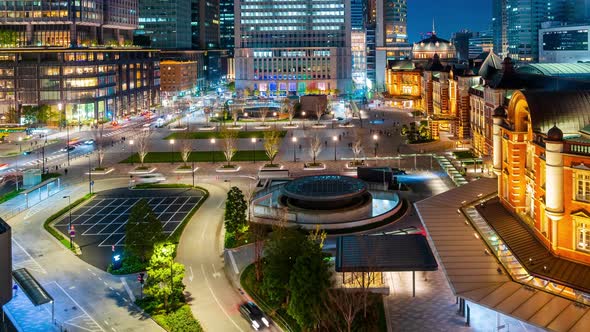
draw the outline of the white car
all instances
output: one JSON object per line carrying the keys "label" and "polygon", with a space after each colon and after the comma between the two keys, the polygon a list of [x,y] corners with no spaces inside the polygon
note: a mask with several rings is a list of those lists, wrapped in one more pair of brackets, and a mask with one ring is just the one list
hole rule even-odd
{"label": "white car", "polygon": [[166,179],[162,174],[158,173],[150,173],[148,174],[143,174],[135,176],[135,183],[139,184],[144,183],[158,183],[166,180]]}

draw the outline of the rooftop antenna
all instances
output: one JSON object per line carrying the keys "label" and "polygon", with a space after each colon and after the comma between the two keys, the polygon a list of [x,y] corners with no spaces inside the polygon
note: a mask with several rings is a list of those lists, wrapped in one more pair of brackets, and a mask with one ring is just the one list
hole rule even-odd
{"label": "rooftop antenna", "polygon": [[435,20],[433,16],[432,27],[432,34],[434,35],[436,34],[435,27]]}

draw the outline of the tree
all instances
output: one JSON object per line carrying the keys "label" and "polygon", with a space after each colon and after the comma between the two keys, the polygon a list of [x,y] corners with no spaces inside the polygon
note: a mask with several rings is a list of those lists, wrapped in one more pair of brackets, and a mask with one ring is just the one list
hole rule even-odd
{"label": "tree", "polygon": [[279,151],[281,141],[281,137],[279,131],[275,130],[272,130],[264,132],[264,146],[266,154],[270,160],[270,164],[273,165],[274,160]]}
{"label": "tree", "polygon": [[306,241],[306,237],[300,230],[289,228],[282,228],[271,233],[270,238],[267,242],[265,250],[265,256],[262,270],[263,276],[261,288],[268,299],[269,305],[273,306],[277,306],[285,302],[289,294],[289,284],[290,278],[296,259],[301,255],[303,248],[302,244]]}
{"label": "tree", "polygon": [[102,168],[103,161],[105,156],[105,142],[103,134],[104,128],[103,124],[100,124],[102,125],[96,127],[93,131],[93,135],[96,147],[98,163],[98,168]]}
{"label": "tree", "polygon": [[238,187],[233,186],[228,192],[225,207],[225,213],[224,220],[226,232],[235,235],[239,235],[247,230],[248,226],[246,214],[248,206],[243,193]]}
{"label": "tree", "polygon": [[203,111],[206,121],[206,127],[209,127],[209,120],[211,113],[211,108],[209,107],[207,107],[203,109]]}
{"label": "tree", "polygon": [[322,116],[324,112],[324,111],[320,105],[316,105],[316,109],[315,112],[317,119],[317,123],[320,124],[320,121]]}
{"label": "tree", "polygon": [[400,132],[402,136],[404,136],[408,135],[409,131],[409,129],[407,125],[405,124],[403,124],[401,128],[401,132]]}
{"label": "tree", "polygon": [[152,132],[151,131],[149,127],[139,131],[136,141],[137,141],[138,152],[138,156],[140,160],[140,163],[143,168],[144,164],[144,160],[148,153],[150,138]]}
{"label": "tree", "polygon": [[295,107],[291,101],[287,98],[284,98],[282,102],[283,113],[284,112],[288,114],[289,121],[289,125],[292,125],[292,121],[295,115]]}
{"label": "tree", "polygon": [[235,92],[235,82],[233,81],[228,83],[227,82],[226,87],[228,91]]}
{"label": "tree", "polygon": [[235,127],[237,126],[237,122],[239,118],[239,114],[240,114],[242,110],[240,108],[233,106],[231,108],[231,113],[233,121],[234,128]]}
{"label": "tree", "polygon": [[322,146],[322,143],[320,138],[318,134],[316,134],[310,138],[310,152],[313,159],[313,163],[315,166],[317,156],[321,150]]}
{"label": "tree", "polygon": [[321,316],[322,302],[327,291],[332,285],[330,268],[329,263],[326,259],[328,255],[323,253],[319,244],[307,238],[303,245],[303,249],[301,253],[297,258],[291,272],[289,282],[289,287],[291,294],[288,305],[287,312],[297,321],[299,325],[305,329],[309,329],[317,327]]}
{"label": "tree", "polygon": [[220,135],[221,135],[223,152],[227,162],[227,166],[229,167],[233,157],[237,151],[237,141],[238,135],[237,131],[228,129],[229,128],[222,127]]}
{"label": "tree", "polygon": [[363,150],[363,138],[360,132],[360,130],[356,129],[355,128],[354,133],[353,141],[351,145],[351,146],[354,157],[354,162],[356,163],[359,157]]}
{"label": "tree", "polygon": [[159,303],[163,304],[164,310],[170,311],[176,307],[178,303],[183,301],[183,292],[185,287],[182,281],[184,277],[185,269],[184,265],[173,261],[176,253],[176,246],[170,243],[160,243],[155,245],[152,257],[151,256],[147,270],[148,277],[145,285],[144,292],[148,297],[153,297]]}
{"label": "tree", "polygon": [[[340,289],[329,289],[325,294],[323,303],[324,315],[329,317],[322,317],[322,324],[328,324],[327,329],[332,330],[344,331],[351,332],[353,323],[358,314],[363,310],[363,296],[357,291],[342,288]],[[345,326],[341,326],[343,322]]]}
{"label": "tree", "polygon": [[157,218],[149,205],[145,199],[141,199],[132,207],[126,227],[125,240],[125,248],[131,253],[139,258],[143,261],[146,261],[150,256],[154,247],[154,243],[164,240],[164,235],[161,222]]}
{"label": "tree", "polygon": [[181,146],[180,150],[181,154],[181,158],[185,167],[187,164],[187,162],[189,158],[192,151],[192,144],[191,140],[185,139],[181,141]]}
{"label": "tree", "polygon": [[261,118],[263,126],[265,125],[265,121],[267,116],[268,116],[269,110],[267,107],[261,107],[259,110],[259,117]]}

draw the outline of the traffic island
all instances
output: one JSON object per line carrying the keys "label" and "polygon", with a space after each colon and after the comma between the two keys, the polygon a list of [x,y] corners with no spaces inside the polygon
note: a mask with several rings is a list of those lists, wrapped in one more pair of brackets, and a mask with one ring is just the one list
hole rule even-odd
{"label": "traffic island", "polygon": [[190,174],[195,172],[199,169],[198,167],[194,167],[190,165],[180,165],[182,166],[178,166],[173,172],[173,173],[180,174]]}
{"label": "traffic island", "polygon": [[133,170],[128,172],[129,174],[134,175],[147,174],[155,172],[158,169],[154,167],[140,166],[133,169]]}
{"label": "traffic island", "polygon": [[308,170],[312,171],[319,170],[324,170],[326,169],[326,165],[322,163],[305,163],[304,166],[304,170]]}
{"label": "traffic island", "polygon": [[[114,171],[115,169],[111,167],[104,168],[100,167],[101,168],[98,167],[94,168],[90,171],[91,176],[92,175],[106,175]],[[88,174],[88,172],[84,173],[87,174]]]}
{"label": "traffic island", "polygon": [[237,165],[226,165],[228,164],[220,166],[217,169],[216,167],[216,172],[223,173],[228,173],[237,172],[239,171],[241,167]]}

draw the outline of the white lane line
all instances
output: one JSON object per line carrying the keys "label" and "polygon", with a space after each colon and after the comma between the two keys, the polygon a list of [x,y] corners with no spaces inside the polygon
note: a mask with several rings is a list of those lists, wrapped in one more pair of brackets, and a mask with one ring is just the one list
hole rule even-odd
{"label": "white lane line", "polygon": [[238,330],[244,332],[229,315],[225,309],[224,309],[219,300],[214,293],[210,285],[207,277],[205,271],[204,265],[202,263],[201,266],[201,270],[207,286],[210,292],[214,299],[225,315],[233,324]]}
{"label": "white lane line", "polygon": [[133,293],[127,283],[125,278],[123,277],[122,277],[120,278],[124,288],[128,294],[133,303],[136,299]]}
{"label": "white lane line", "polygon": [[226,200],[227,199],[223,199],[220,203],[217,208],[219,209],[222,208],[222,207],[224,204]]}
{"label": "white lane line", "polygon": [[235,274],[239,274],[239,270],[236,263],[235,259],[231,250],[228,250],[228,256],[229,256],[232,267],[235,273]]}
{"label": "white lane line", "polygon": [[53,281],[57,287],[59,287],[70,300],[83,312],[87,315],[89,319],[93,322],[99,327],[101,331],[104,331],[104,329],[89,315],[87,311],[66,292],[56,281]]}
{"label": "white lane line", "polygon": [[192,282],[194,278],[194,274],[192,268],[192,266],[189,266],[190,273],[189,280]]}
{"label": "white lane line", "polygon": [[28,256],[39,268],[42,272],[43,274],[47,274],[47,272],[32,256],[18,243],[16,239],[13,238],[12,241]]}
{"label": "white lane line", "polygon": [[108,286],[108,283],[105,281],[103,281],[104,285],[107,286]]}

